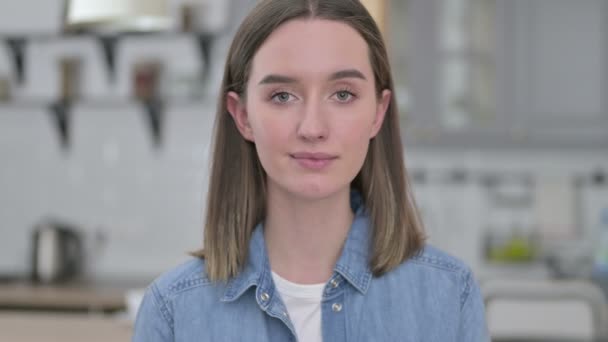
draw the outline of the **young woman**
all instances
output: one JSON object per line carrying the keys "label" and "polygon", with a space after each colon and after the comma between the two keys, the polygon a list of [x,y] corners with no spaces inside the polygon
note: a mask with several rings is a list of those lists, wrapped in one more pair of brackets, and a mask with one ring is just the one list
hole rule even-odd
{"label": "young woman", "polygon": [[242,23],[229,52],[218,108],[203,249],[194,259],[161,276],[148,288],[135,325],[134,341],[404,341],[471,342],[488,341],[483,304],[479,289],[469,269],[461,262],[424,243],[423,231],[409,188],[404,167],[393,84],[385,45],[374,21],[358,0],[263,0]]}

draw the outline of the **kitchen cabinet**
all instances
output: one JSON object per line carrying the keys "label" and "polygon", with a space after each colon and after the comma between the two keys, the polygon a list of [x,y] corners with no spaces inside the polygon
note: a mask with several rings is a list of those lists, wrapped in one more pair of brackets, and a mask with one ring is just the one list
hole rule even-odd
{"label": "kitchen cabinet", "polygon": [[534,143],[556,143],[566,145],[608,145],[608,103],[605,99],[608,69],[608,2],[601,0],[570,1],[566,0],[539,0],[527,1],[517,0],[504,3],[501,8],[503,20],[500,40],[504,41],[503,72],[502,78],[505,89],[503,93],[504,101],[503,115],[512,114],[512,126],[515,131]]}
{"label": "kitchen cabinet", "polygon": [[53,33],[57,33],[61,32],[61,21],[63,14],[64,0],[48,0],[44,1],[34,0],[22,0],[20,1],[0,1],[0,15],[2,19],[0,22],[0,35],[20,35],[25,33],[30,34]]}
{"label": "kitchen cabinet", "polygon": [[399,59],[406,58],[407,70],[404,77],[400,77],[402,70],[397,69],[397,96],[409,98],[402,123],[406,143],[419,146],[457,147],[588,148],[600,149],[608,147],[608,103],[604,96],[608,82],[608,3],[601,0],[517,0],[507,1],[485,0],[409,0],[406,5],[400,4],[391,12],[393,22],[405,19],[406,24],[400,28],[407,31],[402,45],[402,32],[390,32],[389,43]]}
{"label": "kitchen cabinet", "polygon": [[109,341],[124,342],[130,341],[133,329],[130,321],[123,321],[109,317],[74,314],[7,312],[1,312],[0,317],[0,341],[13,341],[32,342],[36,341],[65,342],[87,341],[92,342],[105,342]]}

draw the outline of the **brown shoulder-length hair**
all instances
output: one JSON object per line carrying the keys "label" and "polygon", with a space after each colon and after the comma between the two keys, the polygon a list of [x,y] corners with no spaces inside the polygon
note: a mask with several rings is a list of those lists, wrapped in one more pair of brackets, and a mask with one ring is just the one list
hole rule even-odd
{"label": "brown shoulder-length hair", "polygon": [[[363,5],[357,0],[264,0],[258,4],[246,18],[238,30],[229,51],[219,98],[214,133],[214,140],[204,235],[204,249],[194,254],[206,259],[206,270],[210,279],[218,281],[226,280],[238,274],[247,261],[250,237],[257,223],[263,220],[266,208],[266,175],[259,160],[253,143],[246,140],[242,137],[227,109],[225,96],[232,91],[244,97],[253,59],[257,51],[271,33],[282,24],[295,18],[317,18],[343,22],[356,30],[368,44],[370,61],[375,77],[375,88],[379,97],[384,89],[394,89],[387,51],[379,29]],[[350,186],[361,192],[368,212],[372,229],[370,268],[376,277],[389,271],[419,251],[425,240],[423,230],[407,179],[404,163],[397,108],[394,92],[379,133],[370,142],[370,146],[362,168]]]}

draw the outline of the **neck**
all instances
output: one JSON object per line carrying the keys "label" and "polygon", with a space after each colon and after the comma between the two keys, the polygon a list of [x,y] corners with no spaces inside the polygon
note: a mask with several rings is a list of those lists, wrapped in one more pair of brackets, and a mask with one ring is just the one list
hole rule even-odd
{"label": "neck", "polygon": [[353,220],[353,215],[350,205],[350,190],[347,188],[327,198],[316,200],[309,200],[295,197],[269,184],[268,188],[267,209],[264,227],[269,259],[273,271],[289,281],[302,284],[324,283],[331,277],[335,264],[338,259]]}

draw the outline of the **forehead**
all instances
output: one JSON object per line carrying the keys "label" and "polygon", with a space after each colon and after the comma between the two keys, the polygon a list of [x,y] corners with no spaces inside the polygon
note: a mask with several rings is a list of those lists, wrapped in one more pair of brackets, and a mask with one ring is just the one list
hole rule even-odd
{"label": "forehead", "polygon": [[305,18],[291,20],[278,27],[267,39],[255,54],[252,64],[251,80],[255,82],[269,73],[287,74],[304,78],[325,77],[337,70],[346,69],[356,69],[363,73],[368,79],[373,79],[371,66],[369,61],[368,46],[366,42],[358,32],[347,24],[337,21]]}

